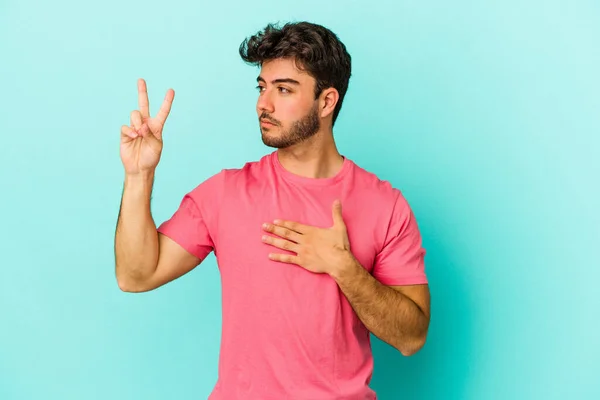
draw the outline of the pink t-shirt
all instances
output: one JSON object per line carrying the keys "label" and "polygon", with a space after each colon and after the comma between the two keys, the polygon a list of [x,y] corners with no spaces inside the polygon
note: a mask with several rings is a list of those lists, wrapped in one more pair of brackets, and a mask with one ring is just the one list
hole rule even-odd
{"label": "pink t-shirt", "polygon": [[326,274],[314,274],[296,265],[279,263],[268,258],[270,252],[287,252],[261,242],[262,223],[285,219],[319,227],[332,226],[332,203],[337,198],[341,199],[343,216],[348,232],[352,253],[375,278],[385,285],[427,284],[424,263],[425,252],[414,215],[401,192],[345,157],[341,170],[332,178],[316,179],[298,176],[284,169],[279,162],[276,150],[255,162],[250,162],[238,169],[225,169],[207,179],[186,195],[171,218],[160,225],[158,231],[170,237],[191,253],[203,260],[213,250],[222,276],[222,334],[217,382],[209,398],[213,400],[322,399],[355,400],[377,399],[375,392],[369,387],[373,366],[369,332],[357,316],[334,280]]}

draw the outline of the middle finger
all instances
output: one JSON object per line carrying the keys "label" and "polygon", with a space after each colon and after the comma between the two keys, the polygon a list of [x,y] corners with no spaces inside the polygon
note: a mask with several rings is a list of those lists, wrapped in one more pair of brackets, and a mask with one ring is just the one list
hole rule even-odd
{"label": "middle finger", "polygon": [[296,243],[300,243],[301,237],[302,235],[297,232],[291,230],[286,228],[267,223],[263,224],[263,229],[266,231]]}
{"label": "middle finger", "polygon": [[278,248],[289,251],[293,252],[298,253],[299,249],[299,245],[290,241],[283,239],[267,235],[263,235],[262,240],[264,243],[269,244]]}

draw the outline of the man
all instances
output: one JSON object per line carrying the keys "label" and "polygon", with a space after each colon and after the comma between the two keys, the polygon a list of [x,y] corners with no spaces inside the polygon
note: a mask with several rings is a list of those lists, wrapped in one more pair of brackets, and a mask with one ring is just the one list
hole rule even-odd
{"label": "man", "polygon": [[219,377],[209,399],[376,399],[376,395],[369,385],[373,368],[369,332],[408,356],[421,349],[426,339],[430,315],[430,298],[424,266],[424,251],[415,217],[400,191],[363,169],[338,152],[333,138],[333,126],[339,113],[351,73],[350,56],[335,34],[321,26],[308,23],[291,23],[279,28],[272,25],[241,43],[240,54],[245,61],[259,66],[257,112],[263,142],[276,150],[257,161],[247,163],[240,169],[223,169],[185,195],[173,216],[156,228],[149,209],[154,172],[162,150],[162,131],[175,94],[170,89],[156,117],[150,117],[145,81],[138,81],[139,109],[131,113],[131,126],[122,126],[121,156],[125,169],[124,189],[115,240],[116,274],[120,289],[129,292],[149,291],[178,278],[200,264],[213,250],[221,273],[223,318]]}

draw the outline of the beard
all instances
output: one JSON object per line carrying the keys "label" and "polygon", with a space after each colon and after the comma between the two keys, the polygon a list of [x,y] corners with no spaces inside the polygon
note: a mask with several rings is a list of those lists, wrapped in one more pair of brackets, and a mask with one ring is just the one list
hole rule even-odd
{"label": "beard", "polygon": [[[318,114],[318,101],[314,105],[306,116],[294,122],[288,130],[283,130],[278,136],[270,136],[269,131],[274,128],[261,128],[262,138],[263,143],[267,146],[280,149],[286,148],[295,145],[304,141],[315,135],[320,130],[320,120]],[[279,127],[281,130],[281,124],[274,120],[264,113],[260,117],[274,122],[279,126],[273,127],[275,128]]]}

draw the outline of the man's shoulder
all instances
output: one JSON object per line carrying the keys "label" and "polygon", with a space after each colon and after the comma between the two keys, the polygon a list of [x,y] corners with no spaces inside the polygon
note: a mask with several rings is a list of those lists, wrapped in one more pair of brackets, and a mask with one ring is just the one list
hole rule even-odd
{"label": "man's shoulder", "polygon": [[395,185],[391,180],[382,178],[382,176],[357,165],[355,165],[355,178],[354,182],[359,182],[358,186],[361,194],[361,202],[371,205],[374,212],[384,216],[380,221],[402,221],[409,217],[412,211],[411,206],[400,187]]}
{"label": "man's shoulder", "polygon": [[251,179],[257,175],[263,174],[270,164],[270,159],[271,155],[267,154],[257,159],[243,161],[237,166],[231,166],[225,167],[217,174],[229,182],[242,179]]}
{"label": "man's shoulder", "polygon": [[354,167],[354,184],[365,193],[383,200],[384,199],[394,202],[403,195],[400,188],[396,186],[389,180],[383,178],[378,174],[359,165],[353,161]]}
{"label": "man's shoulder", "polygon": [[270,155],[268,154],[258,159],[243,161],[237,166],[227,166],[223,167],[219,170],[208,175],[208,177],[198,184],[195,189],[196,191],[201,190],[206,187],[213,189],[217,187],[222,187],[230,185],[235,185],[239,184],[241,179],[251,179],[258,174],[262,173],[269,162]]}

